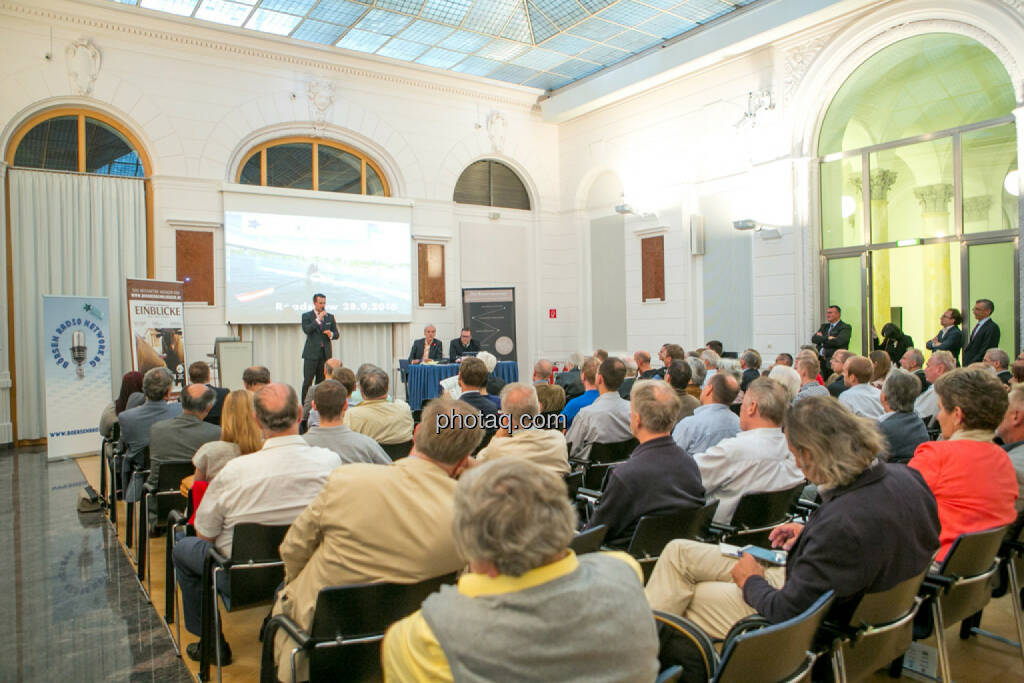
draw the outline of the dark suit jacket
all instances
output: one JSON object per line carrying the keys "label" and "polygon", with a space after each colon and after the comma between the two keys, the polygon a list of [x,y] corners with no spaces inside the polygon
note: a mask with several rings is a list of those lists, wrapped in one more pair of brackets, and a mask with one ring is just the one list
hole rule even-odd
{"label": "dark suit jacket", "polygon": [[926,348],[931,351],[944,350],[949,351],[953,355],[958,365],[960,361],[960,352],[962,348],[962,333],[959,327],[953,326],[946,332],[940,331],[937,336],[939,341],[936,343],[930,340],[926,343]]}
{"label": "dark suit jacket", "polygon": [[811,342],[815,344],[822,353],[823,357],[828,361],[837,349],[848,349],[852,330],[851,326],[841,320],[835,322],[835,327],[833,331],[833,339],[828,339],[830,323],[826,322],[819,329],[811,338]]}
{"label": "dark suit jacket", "polygon": [[891,463],[908,463],[919,445],[929,440],[928,432],[922,419],[915,412],[896,412],[878,423],[879,428],[889,445],[887,461]]}
{"label": "dark suit jacket", "polygon": [[498,411],[491,399],[487,396],[482,395],[479,391],[468,391],[462,393],[459,400],[465,401],[478,410],[484,415],[497,414]]}
{"label": "dark suit jacket", "polygon": [[[314,360],[319,359],[322,352],[324,358],[332,358],[332,341],[338,338],[338,331],[333,314],[325,313],[322,326],[317,323],[315,311],[311,310],[303,313],[301,318],[302,330],[307,337],[302,354],[302,358]],[[332,339],[328,339],[323,332],[329,329],[332,333]]]}
{"label": "dark suit jacket", "polygon": [[844,391],[848,388],[845,383],[842,377],[830,384],[827,384],[826,387],[832,396],[837,397]]}
{"label": "dark suit jacket", "polygon": [[1000,330],[993,320],[988,319],[965,344],[963,355],[963,365],[966,366],[974,362],[982,361],[985,353],[988,349],[999,346]]}
{"label": "dark suit jacket", "polygon": [[1009,385],[1010,381],[1012,377],[1012,372],[1009,370],[1004,370],[997,373],[999,378],[1005,385]]}
{"label": "dark suit jacket", "polygon": [[[423,357],[425,341],[425,337],[414,341],[408,358],[409,362],[417,361],[421,361]],[[436,338],[431,341],[429,353],[429,360],[439,361],[443,361],[443,345],[441,341]]]}
{"label": "dark suit jacket", "polygon": [[930,383],[926,379],[926,377],[923,369],[920,369],[913,372],[913,374],[920,380],[922,389],[921,388],[922,393],[930,387]]}
{"label": "dark suit jacket", "polygon": [[502,389],[505,386],[506,382],[492,373],[488,375],[486,387],[487,395],[492,399],[496,401],[500,404],[500,400],[499,396]]}
{"label": "dark suit jacket", "polygon": [[622,398],[629,400],[631,391],[633,386],[638,379],[635,377],[625,378],[622,385],[620,386],[619,393]]}
{"label": "dark suit jacket", "polygon": [[213,406],[204,421],[211,424],[219,426],[221,422],[221,416],[224,402],[227,396],[230,392],[229,388],[216,387],[210,384],[206,384],[216,392],[216,398]]}
{"label": "dark suit jacket", "polygon": [[585,390],[582,382],[580,368],[573,368],[572,370],[555,374],[555,383],[562,387],[566,394],[566,402],[583,394]]}
{"label": "dark suit jacket", "polygon": [[163,420],[152,425],[150,451],[150,473],[146,483],[155,487],[159,479],[159,472],[162,464],[181,462],[190,462],[198,448],[207,442],[219,440],[221,432],[217,426],[198,420],[195,416],[183,413],[171,419]]}
{"label": "dark suit jacket", "polygon": [[742,391],[746,391],[749,384],[760,377],[760,373],[758,370],[751,368],[746,368],[742,374],[742,378],[740,387]]}
{"label": "dark suit jacket", "polygon": [[664,369],[656,369],[652,368],[639,374],[639,379],[659,379],[663,378],[664,373]]}
{"label": "dark suit jacket", "polygon": [[449,350],[449,359],[454,362],[458,358],[467,353],[480,353],[480,346],[478,341],[472,338],[467,346],[461,343],[461,339],[457,338],[452,340],[451,339]]}

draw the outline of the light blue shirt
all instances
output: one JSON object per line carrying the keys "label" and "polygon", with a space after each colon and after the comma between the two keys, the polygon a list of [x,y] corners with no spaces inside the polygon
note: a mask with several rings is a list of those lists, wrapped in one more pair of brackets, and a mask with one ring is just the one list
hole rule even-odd
{"label": "light blue shirt", "polygon": [[719,403],[698,406],[691,416],[685,418],[678,423],[673,431],[672,436],[678,446],[691,456],[704,452],[724,439],[736,436],[740,431],[739,417],[727,406]]}
{"label": "light blue shirt", "polygon": [[838,401],[856,415],[877,420],[885,412],[880,401],[880,390],[869,384],[859,384],[849,388],[840,395]]}

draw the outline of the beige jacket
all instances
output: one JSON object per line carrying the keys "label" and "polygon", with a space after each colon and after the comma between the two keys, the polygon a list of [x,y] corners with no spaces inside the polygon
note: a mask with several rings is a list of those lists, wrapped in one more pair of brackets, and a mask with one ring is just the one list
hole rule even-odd
{"label": "beige jacket", "polygon": [[517,431],[510,437],[495,436],[476,458],[479,463],[507,456],[517,456],[531,461],[561,476],[570,473],[566,440],[564,435],[558,430],[524,429]]}
{"label": "beige jacket", "polygon": [[381,399],[365,400],[345,412],[343,424],[353,430],[370,437],[381,444],[393,444],[402,443],[412,440],[414,423],[409,405],[403,401],[396,399],[389,403],[385,397]]}
{"label": "beige jacket", "polygon": [[[453,572],[464,566],[455,549],[452,530],[455,481],[438,465],[417,457],[407,457],[392,465],[346,464],[333,471],[321,492],[293,523],[279,550],[285,565],[286,583],[274,607],[274,614],[284,613],[305,629],[311,626],[318,592],[325,587],[374,582],[412,583]],[[281,681],[290,681],[289,654],[293,646],[279,631],[274,642]],[[306,667],[304,661],[299,669],[304,674]]]}

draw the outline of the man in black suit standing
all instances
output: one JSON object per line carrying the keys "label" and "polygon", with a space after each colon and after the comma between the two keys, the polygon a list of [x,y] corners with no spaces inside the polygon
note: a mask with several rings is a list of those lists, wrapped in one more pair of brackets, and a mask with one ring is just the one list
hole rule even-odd
{"label": "man in black suit standing", "polygon": [[837,349],[848,349],[852,331],[852,327],[841,320],[841,308],[836,305],[830,305],[826,311],[826,321],[811,338],[811,342],[817,346],[819,353],[819,363],[821,367],[822,376],[826,378],[832,356]]}
{"label": "man in black suit standing", "polygon": [[1000,330],[998,326],[991,318],[994,308],[994,303],[987,299],[978,299],[972,309],[972,312],[977,321],[964,347],[963,358],[963,363],[965,367],[975,362],[983,361],[985,353],[988,349],[999,346]]}
{"label": "man in black suit standing", "polygon": [[408,359],[410,363],[415,364],[430,360],[438,362],[443,361],[443,343],[435,338],[436,332],[436,328],[432,325],[427,325],[424,329],[425,337],[415,340]]}
{"label": "man in black suit standing", "polygon": [[323,293],[315,293],[313,297],[313,310],[303,313],[301,318],[302,330],[307,337],[302,354],[304,360],[303,373],[304,378],[300,396],[305,396],[311,384],[320,380],[323,376],[324,365],[327,359],[332,358],[332,341],[338,338],[338,331],[334,316],[325,310],[326,298]]}
{"label": "man in black suit standing", "polygon": [[451,362],[456,362],[463,355],[469,353],[475,354],[480,352],[480,346],[478,341],[472,339],[472,334],[469,328],[462,328],[459,338],[450,341],[449,358]]}
{"label": "man in black suit standing", "polygon": [[931,351],[945,350],[951,352],[958,365],[961,350],[963,346],[961,327],[962,317],[958,309],[953,308],[945,310],[940,319],[941,329],[937,335],[926,343],[926,348]]}

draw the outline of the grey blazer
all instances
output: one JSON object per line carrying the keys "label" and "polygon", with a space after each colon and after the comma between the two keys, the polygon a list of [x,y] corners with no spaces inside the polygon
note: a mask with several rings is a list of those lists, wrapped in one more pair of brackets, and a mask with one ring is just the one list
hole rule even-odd
{"label": "grey blazer", "polygon": [[915,412],[895,412],[879,422],[879,429],[885,437],[889,447],[887,462],[907,464],[913,456],[916,449],[920,444],[930,440],[928,432],[923,420]]}

